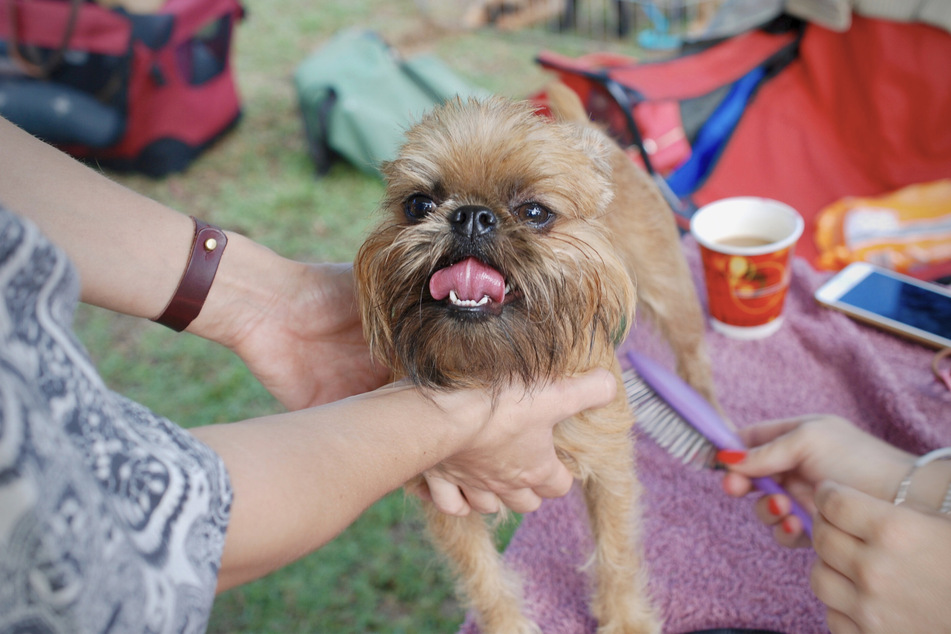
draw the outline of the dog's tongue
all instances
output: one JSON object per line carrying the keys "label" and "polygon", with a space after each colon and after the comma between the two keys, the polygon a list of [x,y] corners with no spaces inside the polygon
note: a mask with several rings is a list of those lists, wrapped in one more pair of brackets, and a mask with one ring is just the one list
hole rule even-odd
{"label": "dog's tongue", "polygon": [[500,303],[504,300],[505,292],[505,278],[498,272],[472,256],[451,266],[435,272],[430,279],[430,292],[434,299],[439,300],[446,298],[454,290],[459,300],[469,300],[478,301],[487,295],[492,301]]}

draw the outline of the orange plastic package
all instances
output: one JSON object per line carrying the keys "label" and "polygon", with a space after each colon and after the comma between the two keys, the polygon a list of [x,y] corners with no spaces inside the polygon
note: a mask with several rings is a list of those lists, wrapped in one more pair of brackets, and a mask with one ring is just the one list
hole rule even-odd
{"label": "orange plastic package", "polygon": [[879,197],[850,197],[844,198],[822,209],[816,219],[815,239],[819,254],[816,264],[820,269],[837,270],[854,261],[864,261],[923,279],[934,279],[951,274],[951,178],[932,182],[912,185]]}

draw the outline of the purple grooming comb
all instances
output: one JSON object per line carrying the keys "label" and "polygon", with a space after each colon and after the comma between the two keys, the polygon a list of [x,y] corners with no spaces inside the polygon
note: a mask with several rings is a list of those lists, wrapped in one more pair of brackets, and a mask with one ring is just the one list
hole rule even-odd
{"label": "purple grooming comb", "polygon": [[[747,448],[737,434],[732,431],[713,407],[677,375],[650,359],[631,351],[626,351],[625,355],[631,367],[623,376],[629,403],[637,415],[637,425],[670,454],[684,462],[709,466],[717,450],[746,450]],[[812,538],[812,519],[787,491],[770,477],[752,479],[754,486],[766,494],[784,494],[792,500],[792,513],[800,519],[807,534]]]}

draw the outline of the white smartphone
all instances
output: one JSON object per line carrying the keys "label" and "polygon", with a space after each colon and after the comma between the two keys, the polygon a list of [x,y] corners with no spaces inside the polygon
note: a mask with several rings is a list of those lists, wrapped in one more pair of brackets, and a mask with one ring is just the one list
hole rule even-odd
{"label": "white smartphone", "polygon": [[850,316],[919,342],[939,348],[951,347],[951,291],[939,285],[926,282],[866,263],[852,263],[830,279],[816,291],[815,298],[821,304],[843,312]]}

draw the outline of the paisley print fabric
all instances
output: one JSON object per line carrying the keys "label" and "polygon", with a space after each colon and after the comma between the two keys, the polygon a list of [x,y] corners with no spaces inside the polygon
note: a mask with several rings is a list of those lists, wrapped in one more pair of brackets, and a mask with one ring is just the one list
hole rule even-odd
{"label": "paisley print fabric", "polygon": [[207,626],[231,503],[231,491],[224,465],[215,453],[176,425],[106,388],[70,327],[80,291],[77,273],[63,252],[46,240],[33,224],[0,207],[0,633],[13,632],[202,632]]}

